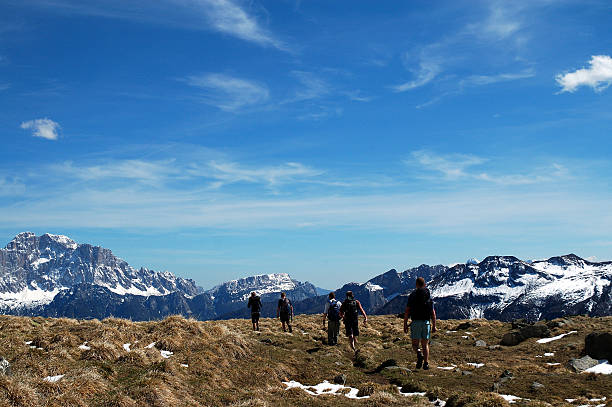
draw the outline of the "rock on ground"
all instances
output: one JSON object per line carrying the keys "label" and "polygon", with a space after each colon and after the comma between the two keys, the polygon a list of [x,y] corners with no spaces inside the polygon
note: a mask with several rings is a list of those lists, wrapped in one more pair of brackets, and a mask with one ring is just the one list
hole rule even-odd
{"label": "rock on ground", "polygon": [[587,355],[581,358],[577,359],[572,359],[568,362],[567,367],[572,370],[579,373],[592,367],[598,365],[598,360],[594,359]]}
{"label": "rock on ground", "polygon": [[595,359],[606,359],[612,363],[612,333],[608,332],[601,333],[592,333],[588,335],[585,339],[585,348],[586,354],[590,356]]}
{"label": "rock on ground", "polygon": [[0,356],[0,375],[10,375],[11,371],[10,363],[5,358]]}

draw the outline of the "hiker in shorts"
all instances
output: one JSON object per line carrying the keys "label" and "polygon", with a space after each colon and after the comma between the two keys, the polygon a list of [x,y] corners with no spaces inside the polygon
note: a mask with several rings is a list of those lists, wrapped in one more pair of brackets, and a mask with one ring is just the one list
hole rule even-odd
{"label": "hiker in shorts", "polygon": [[408,298],[408,300],[404,315],[404,332],[408,334],[408,318],[410,317],[412,321],[410,325],[412,344],[412,349],[416,352],[417,358],[416,368],[420,370],[421,366],[425,370],[429,370],[429,341],[431,333],[436,331],[436,314],[429,290],[426,286],[424,278],[420,277],[416,279],[416,289],[412,291]]}
{"label": "hiker in shorts", "polygon": [[290,300],[286,296],[285,292],[281,292],[281,297],[278,302],[277,313],[277,318],[280,318],[282,325],[283,331],[286,332],[287,330],[284,324],[286,324],[290,333],[292,332],[292,328],[290,323],[293,317],[293,307]]}
{"label": "hiker in shorts", "polygon": [[259,324],[260,314],[262,306],[261,300],[259,296],[257,296],[255,292],[252,292],[248,302],[247,307],[251,309],[251,318],[253,326],[253,330],[259,331]]}
{"label": "hiker in shorts", "polygon": [[354,350],[356,350],[357,338],[359,336],[358,317],[360,311],[364,317],[364,327],[367,323],[367,316],[360,302],[354,298],[352,291],[347,291],[345,300],[340,307],[340,317],[344,320],[346,335],[349,339],[350,346]]}
{"label": "hiker in shorts", "polygon": [[326,318],[328,321],[327,325],[328,337],[328,345],[337,345],[337,341],[339,333],[340,325],[340,314],[341,302],[336,300],[334,292],[330,292],[328,296],[328,300],[325,305],[325,309],[323,315],[323,329],[325,330],[325,326]]}

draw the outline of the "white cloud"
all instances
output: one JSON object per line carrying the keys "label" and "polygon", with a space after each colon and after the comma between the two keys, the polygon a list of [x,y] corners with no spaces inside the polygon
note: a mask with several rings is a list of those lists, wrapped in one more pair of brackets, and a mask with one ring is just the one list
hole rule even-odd
{"label": "white cloud", "polygon": [[466,78],[460,81],[461,86],[468,85],[472,85],[476,86],[481,85],[487,85],[502,82],[512,81],[522,79],[530,78],[535,76],[535,72],[531,69],[527,69],[520,72],[512,73],[503,73],[492,75],[473,75]]}
{"label": "white cloud", "polygon": [[608,216],[611,198],[602,193],[597,195],[582,195],[563,189],[556,192],[535,190],[518,198],[514,191],[472,189],[453,192],[444,191],[343,196],[331,196],[327,194],[288,199],[251,197],[240,194],[213,196],[200,190],[184,191],[169,190],[153,191],[135,187],[109,189],[89,184],[88,188],[74,189],[46,195],[41,199],[29,199],[16,206],[0,205],[0,223],[8,227],[22,227],[25,218],[32,227],[107,227],[128,228],[135,227],[148,229],[165,228],[217,228],[227,230],[294,230],[299,224],[311,224],[321,228],[332,227],[360,228],[370,230],[395,230],[416,233],[478,233],[488,237],[491,233],[502,233],[507,236],[521,236],[531,230],[541,233],[605,234],[612,226],[612,219]]}
{"label": "white cloud", "polygon": [[247,12],[237,1],[230,0],[102,0],[97,2],[74,0],[22,0],[20,4],[44,7],[59,13],[90,15],[111,18],[125,19],[177,26],[189,29],[209,29],[266,47],[273,47],[280,50],[289,51],[289,47],[260,24],[256,17]]}
{"label": "white cloud", "polygon": [[411,81],[391,87],[396,92],[403,92],[417,88],[425,85],[432,81],[441,71],[441,66],[437,60],[431,59],[425,59],[427,60],[422,60],[418,63],[418,67],[408,68],[415,73],[416,77]]}
{"label": "white cloud", "polygon": [[[485,20],[478,24],[471,27],[477,26],[481,34],[498,40],[505,39],[517,33],[517,31],[521,28],[522,22],[519,17],[517,12],[521,7],[519,2],[510,3],[505,1],[493,1],[489,3],[489,12]],[[513,5],[514,9],[510,7],[508,7]]]}
{"label": "white cloud", "polygon": [[324,96],[330,93],[330,86],[322,79],[311,72],[299,71],[292,71],[291,74],[296,77],[302,86],[297,90],[295,96],[289,101],[291,102],[314,99]]}
{"label": "white cloud", "polygon": [[[477,156],[464,154],[440,155],[425,151],[426,150],[419,150],[411,153],[413,161],[425,168],[432,171],[442,173],[446,179],[456,179],[467,176],[466,169],[472,166],[484,163],[486,160]],[[408,162],[410,165],[411,161]]]}
{"label": "white cloud", "polygon": [[215,73],[208,74],[189,76],[183,80],[189,85],[203,89],[207,91],[202,100],[207,103],[226,111],[236,111],[242,108],[262,103],[268,100],[269,96],[269,91],[266,85],[240,78],[233,77],[225,74]]}
{"label": "white cloud", "polygon": [[50,140],[58,140],[58,132],[60,125],[56,122],[52,120],[47,118],[42,119],[37,119],[28,121],[21,123],[20,127],[23,129],[28,129],[33,130],[33,136],[38,137],[44,138]]}
{"label": "white cloud", "polygon": [[556,163],[529,171],[529,172],[516,174],[494,173],[473,169],[491,161],[474,155],[466,154],[453,154],[443,155],[423,150],[419,150],[411,153],[411,159],[405,161],[405,163],[412,166],[416,165],[428,172],[440,174],[445,181],[456,181],[460,180],[469,181],[481,181],[502,186],[508,186],[529,185],[550,182],[557,180],[570,178],[569,171],[563,165]]}
{"label": "white cloud", "polygon": [[576,70],[577,71],[556,75],[556,82],[562,87],[561,92],[575,92],[579,86],[588,86],[597,92],[602,91],[612,84],[612,57],[605,55],[594,55],[589,62],[590,67]]}
{"label": "white cloud", "polygon": [[147,161],[136,159],[127,159],[125,160],[115,160],[107,161],[103,164],[85,165],[76,165],[70,161],[55,165],[50,166],[49,170],[57,174],[76,179],[88,181],[97,180],[127,180],[131,182],[135,181],[150,184],[157,184],[169,179],[182,177],[180,168],[173,166],[174,160],[156,161]]}
{"label": "white cloud", "polygon": [[[259,25],[255,18],[249,15],[238,5],[234,2],[229,0],[192,0],[188,2],[197,6],[203,5],[202,10],[206,14],[209,24],[218,31],[231,35],[244,40],[256,43],[263,46],[271,46],[281,50],[288,50],[286,45],[274,37],[266,30]],[[178,1],[174,0],[179,4],[184,3],[184,0]]]}
{"label": "white cloud", "polygon": [[216,180],[213,185],[215,187],[220,187],[227,184],[239,183],[241,182],[263,184],[271,188],[279,186],[283,184],[298,182],[303,179],[320,176],[324,172],[309,167],[299,163],[291,162],[278,166],[252,167],[246,167],[234,162],[224,162],[210,161],[204,169],[196,167],[190,170],[190,173],[207,177]]}
{"label": "white cloud", "polygon": [[20,196],[26,192],[26,187],[22,182],[15,179],[11,179],[4,177],[0,177],[0,196]]}

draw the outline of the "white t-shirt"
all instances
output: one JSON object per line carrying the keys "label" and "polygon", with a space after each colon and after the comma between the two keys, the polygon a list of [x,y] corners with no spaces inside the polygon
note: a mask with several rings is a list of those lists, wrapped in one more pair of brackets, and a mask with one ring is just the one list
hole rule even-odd
{"label": "white t-shirt", "polygon": [[[330,305],[330,300],[328,300],[325,305],[324,314],[327,315],[329,311]],[[336,300],[338,304],[339,308],[342,304],[340,301]]]}

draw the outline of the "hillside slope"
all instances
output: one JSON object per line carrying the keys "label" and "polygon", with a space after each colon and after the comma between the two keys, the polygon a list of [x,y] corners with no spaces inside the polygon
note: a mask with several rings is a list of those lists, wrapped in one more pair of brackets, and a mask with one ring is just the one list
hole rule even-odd
{"label": "hillside slope", "polygon": [[[11,375],[0,375],[0,406],[200,406],[315,406],[342,405],[392,406],[405,405],[432,406],[425,395],[399,393],[398,384],[406,392],[425,392],[433,399],[446,400],[449,407],[470,406],[508,406],[507,402],[489,391],[507,368],[513,373],[513,379],[499,385],[498,393],[520,397],[518,404],[542,406],[541,401],[557,405],[569,404],[564,399],[575,399],[572,405],[603,406],[612,394],[612,376],[574,373],[565,367],[569,359],[581,356],[586,334],[595,331],[612,331],[612,318],[575,317],[564,326],[553,330],[551,336],[577,331],[545,345],[530,339],[515,347],[475,346],[475,340],[484,340],[490,345],[496,345],[505,333],[512,329],[511,324],[496,321],[472,320],[468,330],[456,330],[461,321],[441,321],[432,342],[432,370],[413,370],[414,359],[400,319],[389,316],[372,316],[369,326],[363,328],[357,357],[349,350],[344,336],[340,346],[330,347],[324,344],[320,318],[313,316],[296,316],[294,334],[282,333],[276,320],[262,320],[262,333],[252,332],[248,320],[213,321],[201,322],[175,317],[156,322],[132,322],[120,319],[92,320],[54,319],[1,316],[0,321],[0,355],[11,363]],[[317,385],[340,374],[346,375],[346,393],[370,397],[361,399],[351,399],[342,394],[312,395],[299,388],[287,389],[291,380],[306,385]],[[394,359],[399,367],[377,369],[385,360]],[[534,381],[544,386],[533,390]]]}

